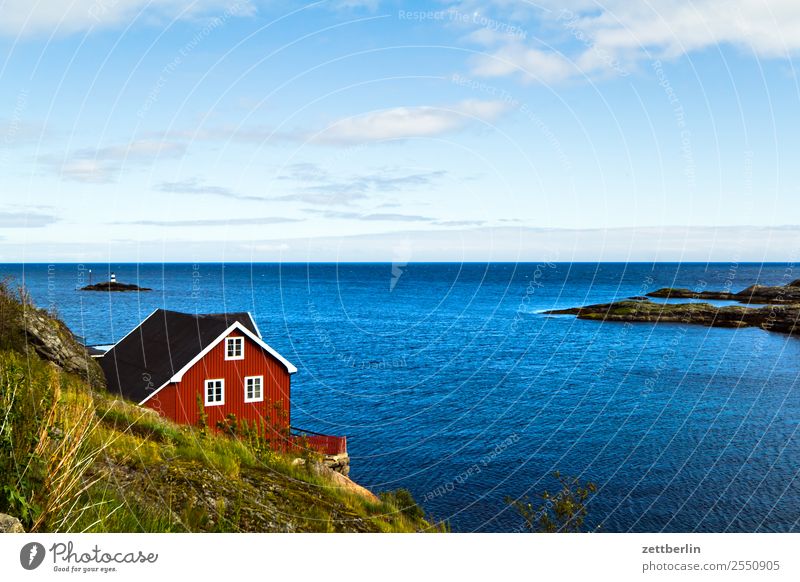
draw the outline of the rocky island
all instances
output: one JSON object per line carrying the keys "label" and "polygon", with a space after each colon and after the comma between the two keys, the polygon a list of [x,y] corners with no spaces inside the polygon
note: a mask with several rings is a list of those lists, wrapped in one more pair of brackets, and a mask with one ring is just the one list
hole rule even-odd
{"label": "rocky island", "polygon": [[664,288],[648,293],[648,297],[677,299],[684,298],[735,301],[747,304],[769,304],[778,303],[783,304],[800,303],[800,280],[796,280],[786,286],[777,286],[753,285],[737,293],[733,293],[729,291],[695,291],[683,288]]}
{"label": "rocky island", "polygon": [[128,284],[117,282],[115,273],[111,273],[110,280],[94,284],[90,284],[81,288],[82,291],[98,291],[117,292],[140,291],[151,291],[152,289],[145,287],[140,287],[134,284]]}
{"label": "rocky island", "polygon": [[610,303],[547,311],[548,315],[576,315],[579,319],[624,322],[667,322],[731,328],[757,327],[765,330],[795,335],[800,335],[800,283],[796,281],[788,285],[775,287],[754,285],[739,293],[705,291],[697,293],[687,289],[663,289],[647,294],[651,297],[735,300],[745,303],[767,303],[764,307],[754,308],[738,305],[717,307],[708,303],[657,303],[644,296]]}
{"label": "rocky island", "polygon": [[138,291],[151,291],[152,289],[145,287],[140,287],[134,284],[127,284],[114,281],[106,281],[108,282],[103,282],[85,286],[80,289],[83,291],[104,291],[115,292]]}

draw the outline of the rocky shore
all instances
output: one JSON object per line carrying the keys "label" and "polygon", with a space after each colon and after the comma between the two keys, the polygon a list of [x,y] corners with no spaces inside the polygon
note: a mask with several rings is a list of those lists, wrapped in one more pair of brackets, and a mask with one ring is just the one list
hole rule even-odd
{"label": "rocky shore", "polygon": [[680,299],[681,298],[702,299],[735,301],[746,304],[783,304],[800,303],[800,280],[796,280],[786,286],[774,286],[754,285],[736,293],[728,291],[695,291],[683,288],[665,288],[649,293],[647,297]]}
{"label": "rocky shore", "polygon": [[644,296],[615,302],[544,312],[551,315],[574,315],[580,319],[623,322],[663,322],[734,328],[755,327],[770,331],[800,336],[800,282],[796,281],[786,286],[773,287],[754,285],[738,293],[717,292],[709,291],[697,292],[686,289],[662,289],[647,295],[654,297],[735,300],[744,303],[768,304],[764,307],[754,308],[736,305],[719,307],[706,303],[656,303]]}

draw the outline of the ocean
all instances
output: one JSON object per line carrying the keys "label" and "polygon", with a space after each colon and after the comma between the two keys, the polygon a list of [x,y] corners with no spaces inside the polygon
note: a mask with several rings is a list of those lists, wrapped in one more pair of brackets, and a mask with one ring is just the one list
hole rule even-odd
{"label": "ocean", "polygon": [[[433,518],[448,521],[453,531],[519,532],[523,524],[506,499],[529,497],[534,506],[543,490],[555,490],[554,471],[598,485],[587,507],[587,526],[608,532],[777,532],[800,531],[800,340],[756,329],[711,329],[700,326],[604,323],[541,314],[543,310],[576,306],[640,295],[663,286],[739,290],[754,283],[783,284],[800,277],[793,264],[541,263],[251,264],[58,264],[0,265],[0,274],[24,283],[37,305],[55,310],[87,344],[114,343],[157,307],[190,312],[251,311],[266,341],[299,368],[292,382],[293,425],[325,433],[348,435],[352,479],[375,491],[407,487]],[[76,291],[89,282],[89,268],[96,283],[115,271],[118,280],[153,288],[152,292],[111,294]]]}

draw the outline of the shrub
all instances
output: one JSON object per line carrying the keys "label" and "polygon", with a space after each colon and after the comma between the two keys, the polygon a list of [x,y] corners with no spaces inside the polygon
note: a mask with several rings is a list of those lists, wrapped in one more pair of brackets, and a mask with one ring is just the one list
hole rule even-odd
{"label": "shrub", "polygon": [[402,488],[393,491],[380,493],[381,500],[394,506],[404,515],[410,519],[415,520],[422,520],[425,516],[425,512],[417,503],[408,489]]}
{"label": "shrub", "polygon": [[594,483],[588,482],[582,485],[577,477],[563,477],[558,471],[552,475],[558,481],[560,488],[556,494],[552,494],[545,490],[540,496],[544,504],[536,508],[527,498],[521,499],[516,499],[507,498],[507,502],[514,507],[523,519],[527,530],[549,533],[575,533],[583,531],[583,526],[587,513],[586,502],[590,494],[594,493],[598,490]]}

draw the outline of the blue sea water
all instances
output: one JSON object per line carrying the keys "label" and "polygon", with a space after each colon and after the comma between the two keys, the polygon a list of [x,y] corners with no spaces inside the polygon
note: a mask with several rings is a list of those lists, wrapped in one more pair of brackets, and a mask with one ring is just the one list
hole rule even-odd
{"label": "blue sea water", "polygon": [[[157,307],[191,312],[252,311],[266,341],[299,367],[293,379],[293,425],[322,432],[347,435],[354,479],[375,491],[407,487],[434,518],[448,520],[454,531],[517,531],[522,524],[505,500],[554,490],[553,471],[595,482],[599,488],[588,504],[588,525],[607,531],[800,531],[800,340],[755,329],[709,329],[701,326],[601,323],[541,314],[545,310],[621,299],[666,286],[737,290],[754,283],[781,284],[800,277],[789,264],[550,264],[545,262],[511,264],[226,264],[0,265],[0,273],[23,281],[38,305],[55,309],[73,330],[91,344],[114,343]],[[119,280],[153,288],[150,293],[108,294],[76,291],[88,282],[89,267],[96,283],[113,270]]]}

